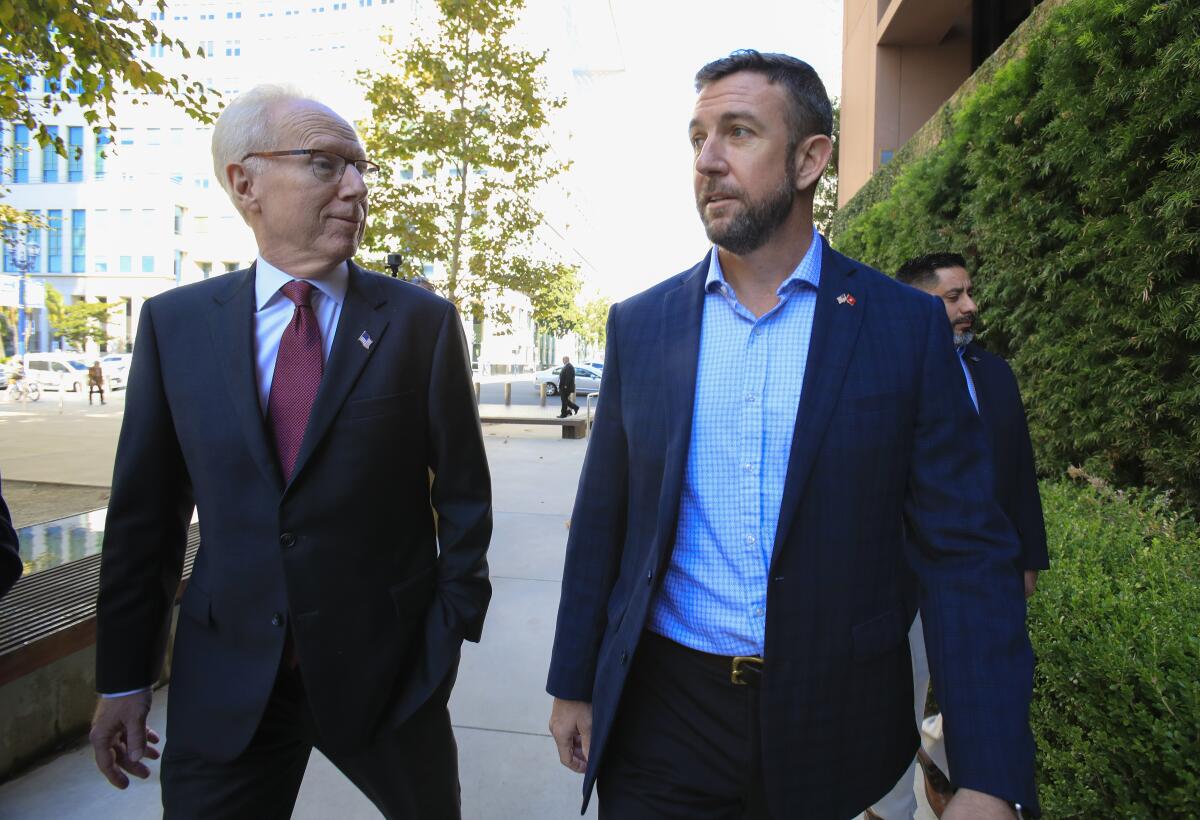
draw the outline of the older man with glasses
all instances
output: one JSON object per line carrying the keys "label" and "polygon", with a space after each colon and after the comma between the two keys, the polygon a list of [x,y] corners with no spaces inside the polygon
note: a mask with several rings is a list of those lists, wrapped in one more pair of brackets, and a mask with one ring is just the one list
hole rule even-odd
{"label": "older man with glasses", "polygon": [[204,536],[181,602],[171,666],[170,707],[161,780],[166,818],[289,817],[312,749],[315,745],[389,817],[434,820],[460,817],[456,746],[446,706],[463,640],[478,640],[490,594],[486,558],[491,529],[490,482],[472,390],[468,353],[460,320],[452,304],[418,287],[361,269],[352,261],[365,227],[368,186],[378,174],[349,123],[324,106],[279,87],[259,87],[230,103],[213,133],[214,171],[256,237],[258,257],[250,267],[149,299],[141,317],[107,520],[98,608],[97,681],[100,696],[91,739],[100,771],[118,788],[147,775],[159,736],[147,726],[152,687],[161,674],[190,518],[197,509]]}

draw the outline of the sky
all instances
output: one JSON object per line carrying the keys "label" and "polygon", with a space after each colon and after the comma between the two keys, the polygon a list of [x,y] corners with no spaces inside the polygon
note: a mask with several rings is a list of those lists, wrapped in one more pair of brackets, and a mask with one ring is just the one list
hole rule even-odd
{"label": "sky", "polygon": [[693,77],[699,66],[739,48],[786,52],[810,62],[822,78],[831,96],[840,96],[842,3],[838,0],[743,0],[739,3],[692,0],[573,0],[568,11],[555,0],[530,0],[518,38],[533,49],[548,48],[547,76],[553,88],[569,99],[558,125],[557,151],[574,164],[560,187],[569,191],[565,207],[547,207],[548,222],[563,236],[591,291],[608,299],[623,299],[695,264],[709,248],[693,203],[691,154],[686,131],[695,99]]}

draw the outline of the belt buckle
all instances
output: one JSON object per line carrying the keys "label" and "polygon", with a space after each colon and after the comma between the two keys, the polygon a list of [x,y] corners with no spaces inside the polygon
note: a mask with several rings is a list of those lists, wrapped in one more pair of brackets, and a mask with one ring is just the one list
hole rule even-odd
{"label": "belt buckle", "polygon": [[731,667],[731,684],[745,686],[751,682],[743,678],[745,672],[750,671],[760,675],[763,667],[763,659],[758,656],[736,656],[732,658]]}

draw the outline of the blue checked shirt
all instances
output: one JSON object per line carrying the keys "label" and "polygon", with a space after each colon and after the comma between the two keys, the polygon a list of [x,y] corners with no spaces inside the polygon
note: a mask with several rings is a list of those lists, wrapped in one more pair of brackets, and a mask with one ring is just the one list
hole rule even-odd
{"label": "blue checked shirt", "polygon": [[804,258],[778,289],[779,304],[756,319],[726,282],[714,247],[706,281],[692,428],[674,551],[650,617],[649,628],[660,635],[703,652],[722,655],[759,655],[764,647],[767,579],[810,344],[822,258],[821,239],[814,229],[813,240]]}

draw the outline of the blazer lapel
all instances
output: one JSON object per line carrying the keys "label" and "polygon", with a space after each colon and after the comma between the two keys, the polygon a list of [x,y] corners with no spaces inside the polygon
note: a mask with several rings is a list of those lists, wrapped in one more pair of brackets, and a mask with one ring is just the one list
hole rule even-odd
{"label": "blazer lapel", "polygon": [[[854,289],[854,268],[848,259],[834,252],[823,239],[822,268],[810,345],[800,403],[798,409],[772,557],[772,563],[786,540],[811,470],[837,402],[864,315],[870,309],[866,292]],[[853,297],[853,301],[838,301],[843,294]]]}
{"label": "blazer lapel", "polygon": [[283,486],[275,452],[269,440],[259,398],[259,390],[255,367],[255,338],[254,327],[255,299],[255,265],[248,269],[228,274],[227,286],[214,297],[216,304],[208,316],[215,349],[234,409],[234,416],[241,429],[251,456],[266,479],[281,492]]}
{"label": "blazer lapel", "polygon": [[[388,322],[387,316],[378,309],[387,302],[386,296],[370,277],[350,260],[348,286],[331,350],[311,413],[289,486],[294,483],[333,421],[365,365],[378,346]],[[372,341],[368,347],[359,340],[365,331]]]}
{"label": "blazer lapel", "polygon": [[705,290],[709,259],[707,255],[704,260],[683,276],[681,284],[666,294],[663,302],[660,335],[663,380],[668,434],[667,447],[659,509],[669,513],[659,517],[658,545],[671,543],[677,521],[684,472],[688,456],[693,414]]}

